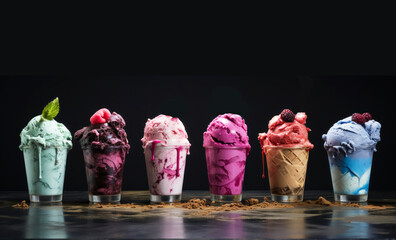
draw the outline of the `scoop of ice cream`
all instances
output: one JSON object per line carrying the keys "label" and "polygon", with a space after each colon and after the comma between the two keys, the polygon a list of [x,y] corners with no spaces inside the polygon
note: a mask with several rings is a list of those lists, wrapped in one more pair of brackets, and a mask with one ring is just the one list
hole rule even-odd
{"label": "scoop of ice cream", "polygon": [[380,141],[380,132],[381,124],[374,120],[369,120],[362,124],[352,121],[352,116],[350,116],[337,122],[329,129],[328,133],[323,135],[322,137],[324,141],[324,146],[326,150],[338,152],[342,152],[345,154],[350,154],[359,149],[371,149],[376,150],[375,148],[378,141]]}
{"label": "scoop of ice cream", "polygon": [[217,116],[209,125],[206,132],[204,132],[203,137],[204,138],[203,145],[205,147],[245,147],[250,150],[249,138],[247,134],[247,126],[241,116],[236,114],[225,114]]}
{"label": "scoop of ice cream", "polygon": [[267,133],[260,133],[258,138],[263,149],[265,152],[267,147],[275,146],[288,147],[305,147],[309,149],[309,150],[313,148],[313,145],[309,142],[308,137],[308,131],[312,131],[305,126],[307,117],[306,113],[300,112],[295,115],[294,120],[285,122],[282,118],[281,115],[277,115],[272,118],[269,123],[268,126],[269,129]]}
{"label": "scoop of ice cream", "polygon": [[110,115],[106,113],[111,113],[106,109],[100,109],[90,118],[91,125],[83,128],[79,130],[74,134],[74,138],[80,141],[81,146],[83,149],[88,147],[99,148],[103,149],[109,146],[116,146],[125,147],[128,152],[131,146],[128,143],[127,135],[124,128],[126,124],[122,116],[114,112]]}
{"label": "scoop of ice cream", "polygon": [[160,141],[157,146],[163,145],[164,146],[168,145],[169,146],[190,146],[188,139],[187,141],[188,136],[184,126],[182,122],[177,118],[161,114],[153,119],[148,119],[145,126],[144,132],[144,136],[141,140],[143,144],[143,149],[151,145],[153,141]]}
{"label": "scoop of ice cream", "polygon": [[20,134],[21,139],[21,143],[19,147],[21,150],[25,147],[28,147],[34,144],[40,145],[44,148],[53,147],[64,147],[68,149],[72,149],[72,139],[70,131],[61,123],[59,123],[55,120],[50,120],[44,119],[39,115],[30,120],[26,127],[22,131]]}

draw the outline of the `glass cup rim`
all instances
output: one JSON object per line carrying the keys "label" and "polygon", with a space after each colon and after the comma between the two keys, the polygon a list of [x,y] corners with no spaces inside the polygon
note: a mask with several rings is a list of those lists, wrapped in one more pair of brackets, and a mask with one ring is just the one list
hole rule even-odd
{"label": "glass cup rim", "polygon": [[[71,146],[70,148],[68,147],[61,146],[63,147],[48,146],[50,147],[42,147],[43,150],[48,149],[71,149]],[[37,147],[38,146],[23,146],[22,149],[29,149]]]}
{"label": "glass cup rim", "polygon": [[[124,146],[118,145],[120,146],[107,146],[103,147],[103,149],[101,150],[108,149],[118,149],[127,148]],[[82,150],[91,149],[101,149],[100,147],[96,147],[88,146],[86,147],[81,147]]]}
{"label": "glass cup rim", "polygon": [[[188,149],[192,146],[190,145],[164,145],[160,144],[162,145],[156,145],[155,148],[170,148],[174,149],[175,148],[182,147]],[[151,148],[151,146],[146,146],[148,147],[143,147],[144,149],[149,148]]]}
{"label": "glass cup rim", "polygon": [[[373,151],[374,152],[375,147],[368,147],[366,148],[355,148],[355,151],[352,152],[363,151]],[[326,152],[329,152],[329,150],[325,149]],[[328,149],[335,149],[332,147],[330,148]]]}
{"label": "glass cup rim", "polygon": [[244,146],[204,146],[205,149],[247,149],[250,147]]}
{"label": "glass cup rim", "polygon": [[310,147],[292,147],[276,146],[267,146],[261,149],[310,149]]}

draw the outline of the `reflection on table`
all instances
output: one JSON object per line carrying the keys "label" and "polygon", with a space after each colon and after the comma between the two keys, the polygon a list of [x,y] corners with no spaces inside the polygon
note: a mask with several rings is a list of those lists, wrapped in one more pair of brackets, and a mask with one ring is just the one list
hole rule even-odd
{"label": "reflection on table", "polygon": [[158,234],[159,234],[158,238],[186,238],[185,234],[184,221],[183,217],[181,217],[182,213],[183,213],[181,209],[173,209],[173,210],[170,215],[160,216],[160,220],[158,222],[159,230]]}
{"label": "reflection on table", "polygon": [[[305,209],[295,208],[289,208],[287,215],[280,213],[276,213],[276,212],[271,215],[267,213],[266,220],[263,224],[263,236],[270,238],[280,238],[284,239],[307,238],[307,231]],[[285,210],[281,210],[282,212]]]}
{"label": "reflection on table", "polygon": [[338,238],[366,238],[370,237],[370,224],[363,222],[359,222],[351,220],[348,220],[349,217],[353,217],[361,215],[367,215],[368,210],[356,208],[345,209],[337,208],[332,209],[332,217],[330,222],[330,226],[332,230],[329,235]]}
{"label": "reflection on table", "polygon": [[57,204],[50,204],[44,205],[42,204],[32,203],[29,208],[28,213],[28,217],[25,230],[25,238],[66,238],[68,237],[66,229],[64,217],[63,210],[61,203]]}

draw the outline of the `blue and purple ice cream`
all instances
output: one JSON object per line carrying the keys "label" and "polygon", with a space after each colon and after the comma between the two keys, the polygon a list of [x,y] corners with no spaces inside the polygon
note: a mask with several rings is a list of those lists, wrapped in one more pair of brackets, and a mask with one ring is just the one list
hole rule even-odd
{"label": "blue and purple ice cream", "polygon": [[336,123],[329,129],[328,133],[323,135],[324,147],[328,154],[333,185],[334,192],[337,200],[337,195],[367,195],[368,191],[372,159],[373,154],[376,150],[376,145],[380,138],[380,132],[381,124],[374,120],[369,113],[361,114],[356,113],[351,116],[341,120]]}

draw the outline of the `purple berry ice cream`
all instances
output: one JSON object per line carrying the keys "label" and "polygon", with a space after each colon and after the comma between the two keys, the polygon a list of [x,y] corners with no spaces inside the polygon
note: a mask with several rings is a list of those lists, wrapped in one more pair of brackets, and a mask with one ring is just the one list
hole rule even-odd
{"label": "purple berry ice cream", "polygon": [[[107,195],[115,195],[120,196],[125,155],[129,152],[130,146],[127,139],[127,135],[124,129],[126,124],[123,118],[118,114],[114,112],[111,115],[109,110],[105,109],[100,109],[90,118],[91,125],[83,128],[74,134],[74,138],[80,142],[83,152],[87,177],[89,195],[92,202],[97,195],[96,199],[100,199],[100,196]],[[114,199],[120,198],[116,196]]]}

